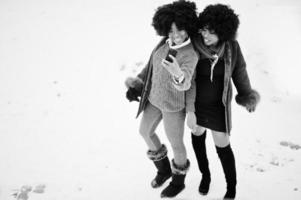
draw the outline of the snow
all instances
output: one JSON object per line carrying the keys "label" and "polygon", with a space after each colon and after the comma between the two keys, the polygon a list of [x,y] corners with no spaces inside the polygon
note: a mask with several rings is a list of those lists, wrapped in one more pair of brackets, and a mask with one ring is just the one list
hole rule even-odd
{"label": "snow", "polygon": [[[125,97],[124,79],[130,75],[135,75],[144,66],[153,47],[159,40],[150,24],[154,10],[168,0],[145,1],[132,0],[92,1],[68,0],[62,1],[30,0],[26,1],[14,0],[1,0],[0,5],[0,159],[0,200],[17,199],[12,195],[29,186],[28,200],[63,199],[67,200],[88,199],[159,199],[162,188],[154,190],[150,186],[150,181],[155,174],[154,167],[146,157],[146,145],[138,133],[139,119],[135,119],[138,103],[128,103]],[[230,0],[219,2],[230,4],[240,16],[241,22],[238,38],[246,59],[252,84],[263,96],[256,112],[251,114],[247,112],[233,101],[233,127],[231,142],[236,158],[238,177],[237,199],[287,199],[296,200],[301,198],[301,168],[300,153],[301,137],[298,130],[301,117],[301,92],[299,80],[300,66],[299,52],[301,27],[301,3],[296,0],[281,1],[277,0],[247,1]],[[214,143],[209,133],[207,140],[208,155],[212,174],[212,185],[207,197],[200,196],[197,191],[200,178],[190,141],[189,129],[185,131],[185,142],[192,165],[186,180],[186,188],[176,199],[219,199],[225,192],[225,183],[221,166],[214,148]],[[200,12],[204,6],[218,1],[196,1]],[[160,124],[158,132],[163,140],[171,150]],[[44,190],[34,190],[45,186]]]}

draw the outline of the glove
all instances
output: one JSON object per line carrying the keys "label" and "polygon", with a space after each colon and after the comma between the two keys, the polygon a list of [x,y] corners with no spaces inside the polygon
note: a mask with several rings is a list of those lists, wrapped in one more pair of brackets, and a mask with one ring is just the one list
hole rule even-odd
{"label": "glove", "polygon": [[138,97],[141,96],[141,93],[137,90],[135,88],[129,87],[129,88],[126,93],[126,97],[130,102],[135,101],[139,102],[139,101]]}

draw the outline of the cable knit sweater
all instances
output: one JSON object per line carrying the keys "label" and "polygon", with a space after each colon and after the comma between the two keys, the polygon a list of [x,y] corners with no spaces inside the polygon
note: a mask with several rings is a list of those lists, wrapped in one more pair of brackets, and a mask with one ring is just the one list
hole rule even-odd
{"label": "cable knit sweater", "polygon": [[158,48],[154,53],[151,61],[153,65],[152,71],[151,86],[150,94],[148,98],[150,102],[161,110],[167,112],[174,112],[179,111],[185,108],[187,104],[185,98],[185,91],[189,89],[191,85],[191,83],[198,60],[198,56],[194,50],[192,45],[189,41],[188,44],[176,49],[177,53],[176,58],[179,65],[184,74],[185,79],[183,83],[179,85],[174,84],[172,75],[163,67],[161,63],[168,53],[169,47],[167,43]]}

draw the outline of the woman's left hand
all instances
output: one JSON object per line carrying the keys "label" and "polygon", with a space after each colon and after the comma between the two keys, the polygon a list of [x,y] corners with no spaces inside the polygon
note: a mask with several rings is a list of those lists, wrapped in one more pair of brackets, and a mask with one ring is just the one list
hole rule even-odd
{"label": "woman's left hand", "polygon": [[192,132],[196,132],[197,128],[197,123],[196,116],[194,112],[188,112],[187,115],[187,122],[186,120],[187,125],[191,130]]}
{"label": "woman's left hand", "polygon": [[173,76],[178,77],[182,75],[183,73],[175,57],[171,55],[168,56],[171,58],[173,62],[170,62],[164,59],[163,59],[161,63],[164,68]]}

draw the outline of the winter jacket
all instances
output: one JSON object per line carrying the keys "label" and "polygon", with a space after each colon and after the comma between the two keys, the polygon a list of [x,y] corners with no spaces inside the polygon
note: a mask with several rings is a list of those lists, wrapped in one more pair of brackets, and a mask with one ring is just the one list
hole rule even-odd
{"label": "winter jacket", "polygon": [[[225,107],[226,132],[230,134],[232,126],[231,109],[231,103],[233,94],[232,87],[231,78],[237,90],[237,94],[235,98],[238,104],[244,106],[251,105],[255,105],[259,102],[260,96],[256,90],[252,89],[249,78],[246,68],[246,64],[240,48],[239,44],[236,40],[234,41],[227,41],[226,46],[225,53],[229,53],[230,61],[231,62],[230,67],[225,69],[224,80],[224,86],[222,98],[222,101]],[[202,51],[198,50],[200,47],[198,44],[203,40],[201,36],[198,36],[194,38],[193,37],[192,42],[196,51],[199,53]],[[195,99],[195,94],[189,94],[188,96]],[[192,93],[196,90],[188,90]]]}

